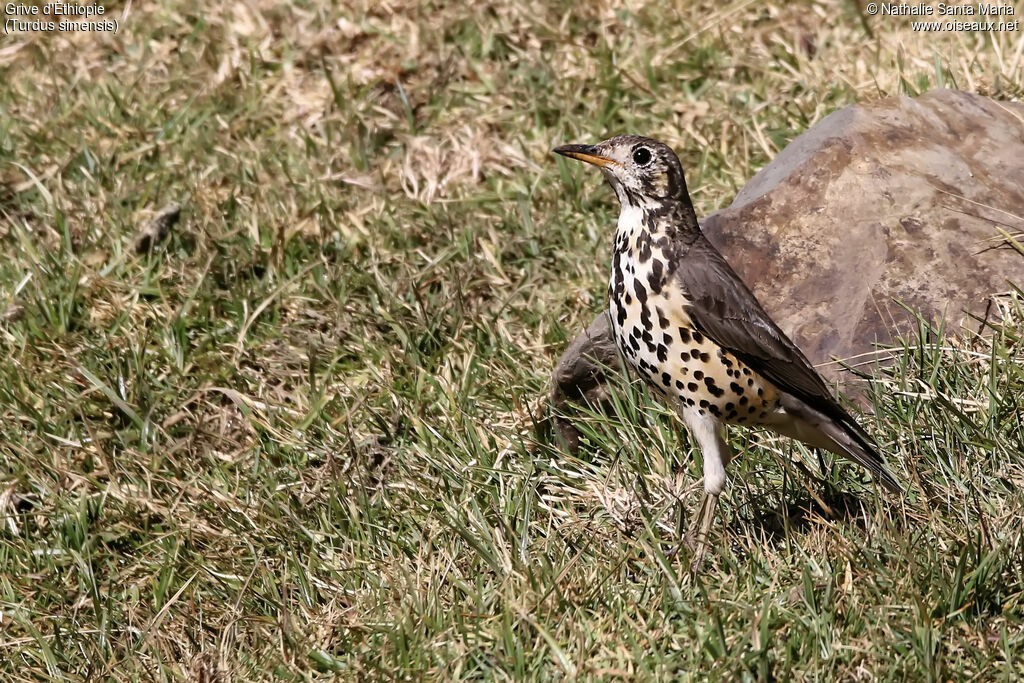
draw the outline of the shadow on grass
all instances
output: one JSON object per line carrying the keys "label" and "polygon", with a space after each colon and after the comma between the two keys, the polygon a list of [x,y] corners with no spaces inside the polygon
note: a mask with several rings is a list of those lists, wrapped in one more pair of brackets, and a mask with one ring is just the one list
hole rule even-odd
{"label": "shadow on grass", "polygon": [[841,490],[830,483],[815,479],[814,497],[804,490],[780,492],[780,497],[770,501],[765,500],[766,496],[748,497],[734,518],[728,525],[732,531],[754,533],[772,543],[784,540],[789,534],[806,532],[817,520],[841,522],[864,528],[864,500],[856,494]]}

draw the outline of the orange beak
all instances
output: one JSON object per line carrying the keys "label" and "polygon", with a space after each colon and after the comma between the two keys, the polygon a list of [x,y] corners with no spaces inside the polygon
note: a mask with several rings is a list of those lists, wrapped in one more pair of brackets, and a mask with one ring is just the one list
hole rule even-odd
{"label": "orange beak", "polygon": [[600,154],[596,146],[572,144],[556,147],[553,152],[566,157],[578,160],[601,167],[605,167],[613,165],[621,166],[620,162]]}

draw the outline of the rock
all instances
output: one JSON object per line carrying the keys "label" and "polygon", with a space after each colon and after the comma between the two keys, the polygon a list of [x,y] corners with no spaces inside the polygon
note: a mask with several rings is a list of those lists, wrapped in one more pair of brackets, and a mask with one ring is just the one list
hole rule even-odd
{"label": "rock", "polygon": [[[1024,106],[960,91],[936,90],[916,98],[900,97],[839,109],[795,139],[739,192],[731,206],[700,221],[706,234],[750,286],[767,311],[829,379],[839,381],[844,391],[857,393],[855,377],[835,361],[845,361],[870,372],[887,354],[875,348],[917,331],[917,320],[901,303],[935,323],[944,318],[947,329],[955,329],[974,316],[985,318],[992,295],[1009,290],[1007,282],[1024,282],[1024,260],[999,231],[1021,232],[1024,222]],[[584,398],[599,406],[608,396],[601,364],[619,367],[603,312],[566,350],[555,369],[552,402],[557,409]],[[568,447],[579,441],[571,424],[562,419],[558,427]]]}
{"label": "rock", "polygon": [[602,313],[596,317],[588,329],[576,337],[563,354],[554,371],[551,401],[557,433],[564,446],[574,452],[578,450],[579,434],[570,421],[564,417],[568,403],[586,402],[609,413],[607,401],[609,395],[606,374],[610,370],[621,369],[618,353],[612,336],[609,317]]}

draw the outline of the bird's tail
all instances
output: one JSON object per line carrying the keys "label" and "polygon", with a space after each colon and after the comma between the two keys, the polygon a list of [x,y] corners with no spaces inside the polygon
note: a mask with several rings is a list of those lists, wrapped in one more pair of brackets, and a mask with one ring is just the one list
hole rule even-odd
{"label": "bird's tail", "polygon": [[869,435],[844,410],[841,419],[828,416],[810,407],[805,403],[794,397],[784,397],[783,404],[787,420],[771,426],[776,430],[785,435],[816,447],[824,448],[839,455],[845,456],[869,470],[874,478],[892,492],[899,493],[902,489],[898,482],[886,469],[884,460],[877,451]]}

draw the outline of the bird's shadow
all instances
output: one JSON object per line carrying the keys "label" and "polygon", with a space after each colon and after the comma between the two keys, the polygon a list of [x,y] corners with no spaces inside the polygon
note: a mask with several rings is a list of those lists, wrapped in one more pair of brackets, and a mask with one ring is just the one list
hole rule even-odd
{"label": "bird's shadow", "polygon": [[865,528],[866,503],[858,495],[838,488],[828,481],[815,479],[813,485],[813,495],[804,487],[794,490],[782,491],[759,494],[749,491],[737,508],[733,517],[728,524],[730,530],[741,535],[752,534],[760,537],[771,543],[781,541],[791,534],[804,532],[817,520],[830,520]]}
{"label": "bird's shadow", "polygon": [[[736,501],[731,514],[721,521],[733,539],[730,545],[733,556],[743,562],[751,551],[739,539],[751,538],[772,547],[785,543],[786,539],[804,533],[814,525],[820,525],[822,520],[844,526],[848,525],[861,529],[867,528],[867,509],[865,501],[861,496],[838,488],[831,482],[811,475],[811,480],[795,489],[788,487],[774,487],[768,490],[746,489]],[[684,546],[677,541],[668,546],[667,556],[673,556]],[[686,524],[680,519],[678,533],[682,534]]]}

